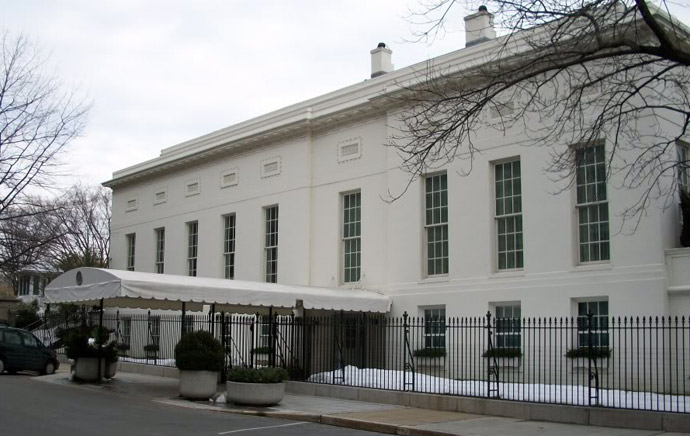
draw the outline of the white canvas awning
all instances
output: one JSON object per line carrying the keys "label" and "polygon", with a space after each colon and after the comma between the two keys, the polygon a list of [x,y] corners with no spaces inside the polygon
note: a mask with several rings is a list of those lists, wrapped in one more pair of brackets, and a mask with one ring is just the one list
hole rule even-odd
{"label": "white canvas awning", "polygon": [[52,281],[45,289],[46,303],[65,303],[98,304],[102,298],[106,307],[138,308],[179,310],[184,301],[187,310],[200,310],[203,304],[216,304],[215,311],[240,312],[255,312],[260,308],[292,309],[301,304],[304,309],[349,311],[386,313],[390,310],[391,302],[389,298],[375,292],[363,290],[346,290],[211,278],[194,277],[94,268],[77,268],[64,273]]}

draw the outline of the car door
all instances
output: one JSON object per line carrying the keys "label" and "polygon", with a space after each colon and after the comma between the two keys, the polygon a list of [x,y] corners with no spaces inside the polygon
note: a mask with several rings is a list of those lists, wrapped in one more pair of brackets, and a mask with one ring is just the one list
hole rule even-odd
{"label": "car door", "polygon": [[31,334],[27,332],[19,331],[23,344],[24,365],[21,369],[40,371],[44,365],[44,355],[43,350],[39,346],[38,340]]}
{"label": "car door", "polygon": [[23,343],[18,331],[10,329],[4,329],[4,340],[2,344],[3,352],[6,359],[5,365],[7,369],[22,369],[25,364],[25,358],[23,350]]}

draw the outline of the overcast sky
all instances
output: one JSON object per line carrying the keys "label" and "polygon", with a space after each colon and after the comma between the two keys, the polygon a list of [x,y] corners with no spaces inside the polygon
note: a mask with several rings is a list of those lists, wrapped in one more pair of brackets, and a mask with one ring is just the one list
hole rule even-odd
{"label": "overcast sky", "polygon": [[[419,4],[414,0],[193,0],[128,0],[106,1],[84,0],[0,0],[0,27],[14,34],[23,33],[41,45],[67,86],[77,86],[93,104],[87,128],[82,138],[72,143],[67,156],[69,172],[87,183],[96,184],[110,179],[114,171],[156,157],[161,149],[236,123],[367,79],[370,74],[370,51],[382,40],[393,50],[393,64],[399,68],[464,47],[462,12],[457,15],[445,37],[430,44],[404,42],[412,38],[411,27],[406,18],[409,8]],[[678,0],[683,21],[688,24],[688,0]]]}

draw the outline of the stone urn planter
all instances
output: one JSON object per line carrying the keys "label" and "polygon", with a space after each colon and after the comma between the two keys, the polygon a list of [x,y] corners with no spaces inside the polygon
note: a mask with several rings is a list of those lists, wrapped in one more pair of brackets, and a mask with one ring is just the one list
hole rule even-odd
{"label": "stone urn planter", "polygon": [[226,383],[226,401],[231,403],[263,407],[277,404],[283,399],[285,392],[285,385],[283,382],[288,379],[288,372],[281,368],[272,368],[239,368],[230,370],[228,374],[228,380]]}
{"label": "stone urn planter", "polygon": [[195,371],[181,370],[179,378],[179,392],[182,397],[193,400],[207,400],[215,395],[217,388],[217,383],[219,372],[213,371]]}
{"label": "stone urn planter", "polygon": [[[99,359],[96,357],[81,357],[74,360],[73,371],[75,380],[87,382],[95,382],[99,381],[98,374],[98,363]],[[107,362],[102,358],[100,363],[101,369],[101,377],[108,379],[112,378],[116,375],[117,369],[117,362]]]}
{"label": "stone urn planter", "polygon": [[283,382],[275,383],[252,383],[234,382],[228,381],[226,384],[226,401],[238,404],[257,406],[269,406],[277,404],[282,400],[285,394],[285,385]]}
{"label": "stone urn planter", "polygon": [[100,362],[100,378],[111,378],[115,376],[117,369],[118,352],[116,341],[107,342],[112,330],[102,327],[96,327],[83,325],[66,329],[59,334],[65,345],[65,354],[72,362],[73,380],[85,382],[100,382],[99,375],[99,360]]}
{"label": "stone urn planter", "polygon": [[192,400],[207,400],[216,394],[219,375],[223,368],[224,360],[224,353],[221,343],[207,331],[196,331],[184,334],[175,348],[175,358],[176,366],[180,370],[179,385],[180,396]]}

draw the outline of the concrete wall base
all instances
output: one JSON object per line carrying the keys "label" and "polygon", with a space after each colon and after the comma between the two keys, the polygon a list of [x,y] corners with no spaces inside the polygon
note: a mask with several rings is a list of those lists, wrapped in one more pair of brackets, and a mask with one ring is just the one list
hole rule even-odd
{"label": "concrete wall base", "polygon": [[179,369],[172,367],[158,366],[118,361],[118,371],[143,374],[171,378],[179,378]]}
{"label": "concrete wall base", "polygon": [[289,381],[286,385],[286,392],[299,395],[311,395],[413,407],[427,409],[500,416],[526,420],[597,426],[667,431],[668,432],[686,432],[690,427],[690,414],[603,408],[531,403],[490,399],[380,390],[374,389]]}

